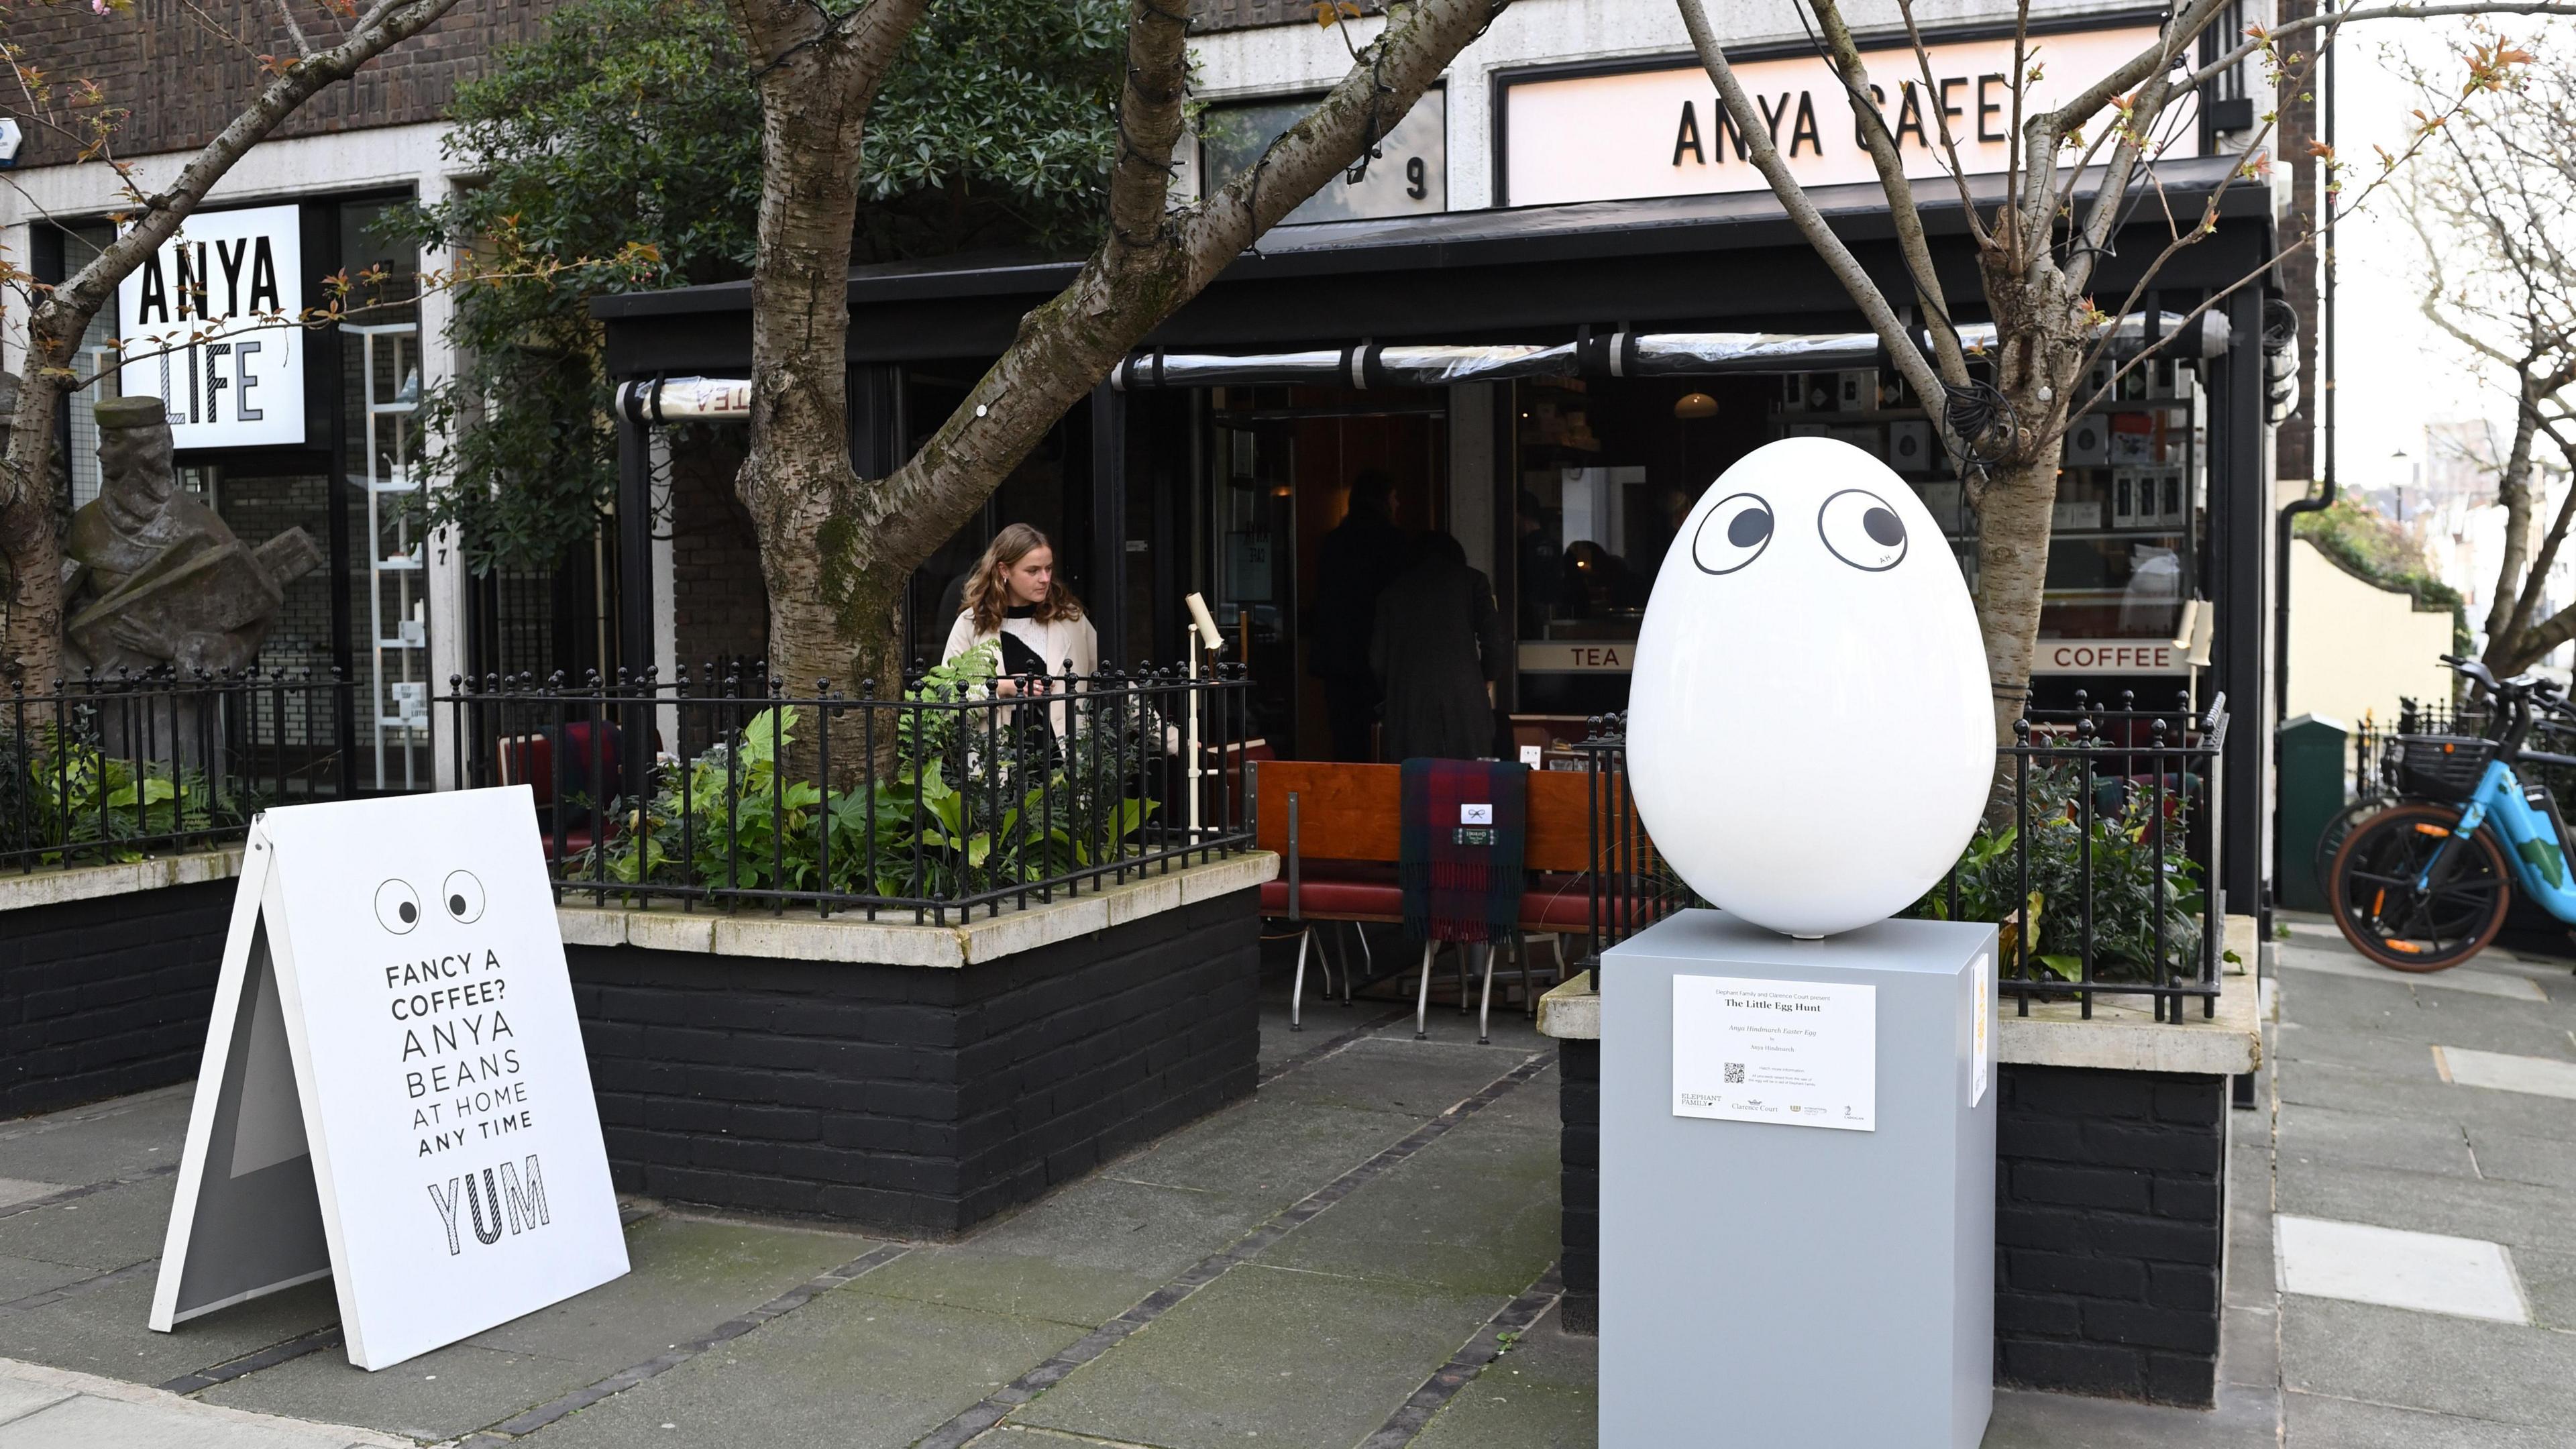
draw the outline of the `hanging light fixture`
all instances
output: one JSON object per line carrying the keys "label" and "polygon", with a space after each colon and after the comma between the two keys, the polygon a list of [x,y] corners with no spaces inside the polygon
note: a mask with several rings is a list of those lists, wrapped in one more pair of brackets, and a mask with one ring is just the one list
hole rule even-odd
{"label": "hanging light fixture", "polygon": [[1711,396],[1703,392],[1694,391],[1678,399],[1673,406],[1673,415],[1680,420],[1697,420],[1715,416],[1719,410],[1717,401]]}

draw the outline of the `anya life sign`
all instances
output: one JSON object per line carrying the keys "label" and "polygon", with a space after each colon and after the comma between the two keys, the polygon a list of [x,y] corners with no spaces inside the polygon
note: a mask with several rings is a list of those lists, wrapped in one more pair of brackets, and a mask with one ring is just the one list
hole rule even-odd
{"label": "anya life sign", "polygon": [[[1504,205],[1524,205],[1762,190],[1767,185],[1746,157],[1745,143],[1703,70],[1692,60],[1603,75],[1504,80]],[[1886,117],[1911,177],[1942,175],[1941,126],[1945,122],[1963,168],[1971,174],[2002,172],[2008,165],[2013,106],[2014,41],[2009,37],[1929,46],[1929,85],[1922,59],[1908,46],[1863,51],[1874,100]],[[1806,56],[1744,63],[1735,68],[1778,150],[1805,187],[1876,181],[1845,91],[1822,58]],[[2023,95],[2023,114],[2057,105],[2155,42],[2158,31],[2148,26],[2035,36],[2027,41],[2026,63],[2042,75]],[[2197,103],[2187,98],[2170,110],[2158,129],[2179,139],[2167,155],[2195,154]]]}
{"label": "anya life sign", "polygon": [[118,387],[123,394],[162,397],[178,449],[294,444],[305,441],[305,355],[309,339],[298,323],[305,304],[298,207],[289,205],[196,214],[119,285],[119,333],[124,347]]}
{"label": "anya life sign", "polygon": [[375,1371],[621,1277],[629,1266],[528,787],[274,808],[252,826],[150,1317],[155,1330],[326,1275],[333,1279],[350,1362]]}

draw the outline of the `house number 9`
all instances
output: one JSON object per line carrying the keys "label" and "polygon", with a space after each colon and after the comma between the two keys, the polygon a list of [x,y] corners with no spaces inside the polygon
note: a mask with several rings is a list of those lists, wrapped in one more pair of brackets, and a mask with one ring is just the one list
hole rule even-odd
{"label": "house number 9", "polygon": [[1411,199],[1420,200],[1427,196],[1427,170],[1424,160],[1418,156],[1407,158],[1405,169],[1408,182],[1406,193]]}

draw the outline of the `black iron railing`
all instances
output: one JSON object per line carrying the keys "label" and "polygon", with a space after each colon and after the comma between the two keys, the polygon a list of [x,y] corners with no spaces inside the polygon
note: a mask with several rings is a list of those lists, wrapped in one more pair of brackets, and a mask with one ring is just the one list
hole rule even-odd
{"label": "black iron railing", "polygon": [[[2142,709],[2125,693],[2116,706],[2098,706],[2080,695],[2071,710],[2030,710],[2016,726],[2016,743],[1998,749],[1998,785],[2011,805],[2005,824],[1981,828],[1965,856],[1908,915],[1993,922],[2005,928],[2008,944],[1998,986],[2026,1015],[2033,1000],[2075,999],[2089,1017],[2097,997],[2148,997],[2158,1020],[2180,1020],[2187,1001],[2214,1015],[2225,948],[2220,866],[2220,777],[2228,717],[2223,697],[2201,712],[2184,700],[2169,710]],[[1635,820],[1627,783],[1623,718],[1608,715],[1581,745],[1594,784],[1597,872],[1591,967],[1601,951],[1695,898],[1660,860]]]}
{"label": "black iron railing", "polygon": [[786,691],[779,678],[712,670],[673,679],[457,678],[445,697],[454,777],[465,785],[527,784],[534,792],[559,898],[863,915],[897,912],[938,923],[1043,902],[1252,847],[1243,764],[1249,680],[1234,666],[1195,680],[1174,669],[1005,677],[973,657],[915,675],[901,691]]}
{"label": "black iron railing", "polygon": [[245,674],[187,675],[169,671],[64,680],[38,694],[19,686],[0,698],[0,871],[104,864],[220,845],[242,838],[254,813],[270,805],[342,798],[354,792],[349,760],[338,749],[340,713],[354,707],[354,691],[346,680],[254,670]]}

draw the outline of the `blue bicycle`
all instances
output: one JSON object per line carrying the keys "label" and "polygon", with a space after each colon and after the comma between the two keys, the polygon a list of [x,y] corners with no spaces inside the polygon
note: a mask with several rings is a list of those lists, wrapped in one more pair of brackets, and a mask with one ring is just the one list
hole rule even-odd
{"label": "blue bicycle", "polygon": [[2555,682],[2528,676],[2498,681],[2482,663],[2444,655],[2443,662],[2485,692],[2493,706],[2488,728],[2480,735],[2407,735],[2392,741],[2400,802],[2355,826],[2337,851],[2327,878],[2336,924],[2355,950],[2384,966],[2407,972],[2438,972],[2468,959],[2487,946],[2502,928],[2516,886],[2561,921],[2576,925],[2576,879],[2571,879],[2565,826],[2554,794],[2536,781],[2527,783],[2515,772],[2517,762],[2576,766],[2576,758],[2525,748],[2536,714],[2574,715]]}

